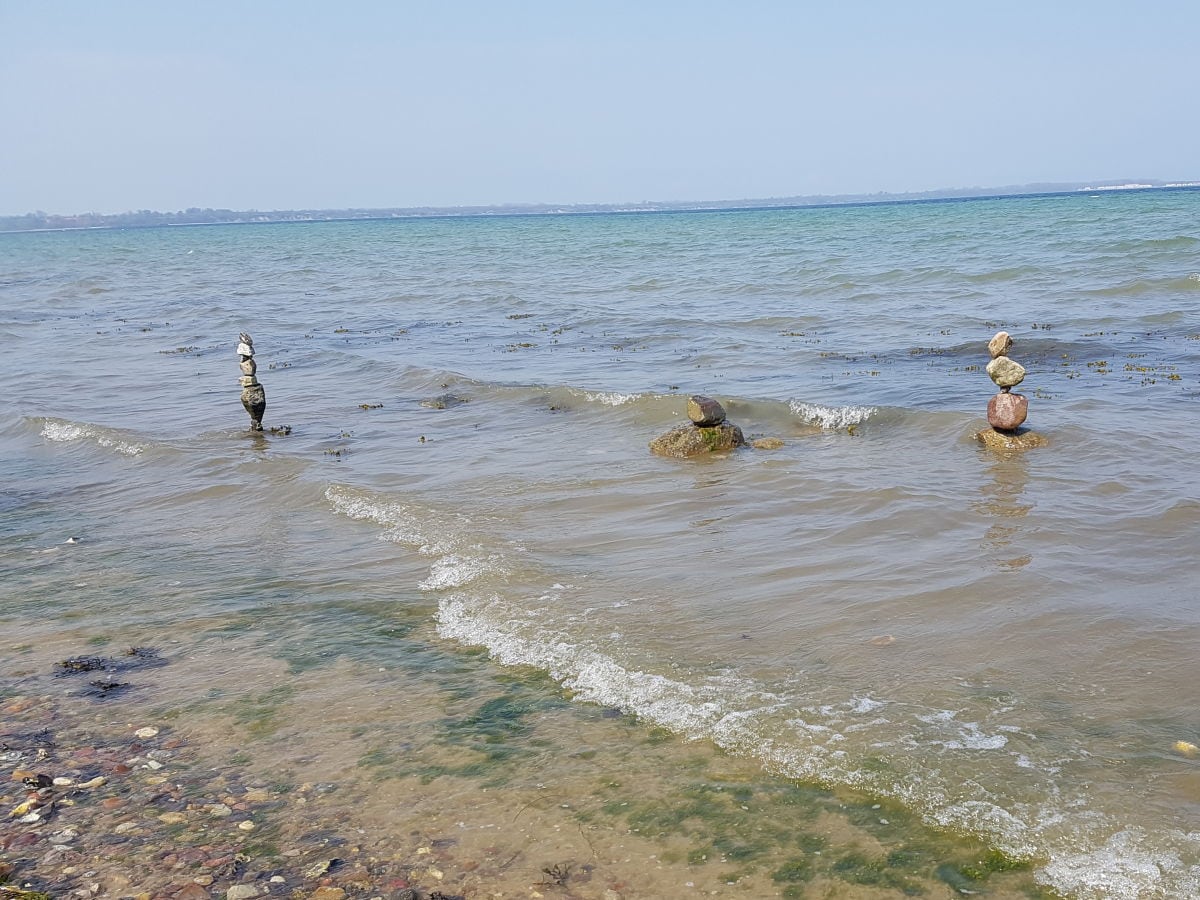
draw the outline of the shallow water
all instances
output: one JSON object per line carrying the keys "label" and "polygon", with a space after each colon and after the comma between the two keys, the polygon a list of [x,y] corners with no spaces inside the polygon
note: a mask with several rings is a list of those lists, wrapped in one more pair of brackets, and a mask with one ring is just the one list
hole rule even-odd
{"label": "shallow water", "polygon": [[[1192,668],[1200,644],[1195,595],[1200,479],[1189,459],[1200,380],[1200,192],[1186,190],[850,208],[660,215],[436,220],[0,235],[0,336],[8,393],[0,402],[3,477],[0,618],[27,645],[95,632],[132,643],[208,645],[224,628],[239,651],[285,662],[284,681],[321,675],[334,694],[421,695],[412,677],[368,676],[382,656],[405,652],[430,672],[479,646],[495,661],[549,674],[538,691],[629,713],[637,724],[606,736],[614,761],[637,751],[653,728],[709,743],[772,785],[819,785],[894,806],[908,840],[979,841],[1029,864],[1039,883],[1073,897],[1183,897],[1198,892],[1200,770],[1175,742],[1200,743]],[[1051,446],[1003,457],[974,443],[990,393],[985,342],[998,327],[1013,333],[1034,428]],[[747,434],[782,437],[784,448],[687,462],[655,458],[645,444],[682,418],[689,393],[714,394]],[[246,433],[233,348],[240,330],[254,334],[269,424],[293,426],[287,437]],[[538,762],[584,806],[600,795],[579,781],[565,736]],[[319,704],[288,711],[313,734],[327,714]],[[193,681],[163,674],[163,691],[181,703]],[[192,712],[198,730],[216,714],[202,703]],[[787,861],[755,857],[759,878]],[[698,745],[670,743],[681,760]],[[403,622],[403,651],[388,627]]]}

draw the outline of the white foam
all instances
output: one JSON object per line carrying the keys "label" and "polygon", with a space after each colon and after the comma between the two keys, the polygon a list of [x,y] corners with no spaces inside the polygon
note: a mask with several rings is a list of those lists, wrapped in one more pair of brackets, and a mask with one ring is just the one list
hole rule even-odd
{"label": "white foam", "polygon": [[583,397],[590,402],[596,402],[615,407],[620,406],[635,401],[640,396],[637,394],[626,394],[614,392],[584,392]]}
{"label": "white foam", "polygon": [[502,557],[469,540],[467,534],[471,521],[462,518],[441,522],[432,511],[334,485],[326,489],[326,496],[336,511],[352,519],[370,521],[385,527],[379,539],[409,546],[424,556],[433,557],[429,576],[417,586],[424,591],[436,591],[461,587],[485,575],[502,574],[507,570]]}
{"label": "white foam", "polygon": [[433,562],[429,576],[419,584],[419,590],[432,591],[461,587],[483,575],[496,570],[495,557],[462,556],[452,553],[441,557]]}
{"label": "white foam", "polygon": [[930,715],[918,716],[918,720],[937,727],[941,730],[954,732],[953,737],[941,740],[934,740],[929,743],[952,750],[968,749],[973,750],[996,750],[1007,746],[1008,738],[1001,734],[986,734],[977,722],[959,723],[956,718],[957,712],[950,710],[942,710]]}
{"label": "white foam", "polygon": [[53,442],[68,442],[91,439],[99,446],[112,449],[124,455],[135,456],[141,453],[144,448],[137,444],[115,438],[97,426],[49,419],[44,421],[41,436]]}
{"label": "white foam", "polygon": [[806,422],[817,425],[824,429],[833,430],[859,424],[865,421],[878,411],[876,407],[851,406],[839,407],[830,407],[793,400],[789,404],[792,412]]}
{"label": "white foam", "polygon": [[[1112,835],[1103,846],[1093,850],[1063,855],[1055,854],[1039,873],[1043,879],[1061,891],[1080,900],[1139,900],[1143,898],[1163,898],[1167,900],[1200,896],[1200,867],[1184,865],[1175,852],[1146,846],[1146,837],[1140,829],[1128,829]],[[1182,842],[1197,844],[1197,835],[1178,835]]]}
{"label": "white foam", "polygon": [[880,710],[886,706],[884,702],[868,697],[854,698],[851,702],[850,711],[857,714],[863,714]]}

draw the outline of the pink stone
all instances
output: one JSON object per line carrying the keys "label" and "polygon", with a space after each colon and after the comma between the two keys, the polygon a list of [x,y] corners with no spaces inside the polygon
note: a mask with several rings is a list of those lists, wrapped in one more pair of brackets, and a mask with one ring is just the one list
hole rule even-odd
{"label": "pink stone", "polygon": [[988,422],[995,429],[1006,431],[1013,431],[1026,421],[1028,410],[1028,400],[1025,395],[1002,392],[991,398],[988,404],[987,413]]}

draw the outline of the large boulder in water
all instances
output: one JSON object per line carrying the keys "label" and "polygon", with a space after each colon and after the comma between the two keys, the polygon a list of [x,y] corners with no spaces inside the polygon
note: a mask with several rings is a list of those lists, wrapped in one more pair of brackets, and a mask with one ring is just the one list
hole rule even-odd
{"label": "large boulder in water", "polygon": [[1017,429],[1013,431],[999,431],[993,428],[988,428],[975,433],[974,438],[990,450],[1002,452],[1007,451],[1019,451],[1047,446],[1048,440],[1042,435],[1027,429]]}
{"label": "large boulder in water", "polygon": [[649,447],[655,454],[675,458],[686,458],[714,452],[728,451],[744,445],[746,441],[740,428],[727,422],[712,426],[682,425],[651,441]]}

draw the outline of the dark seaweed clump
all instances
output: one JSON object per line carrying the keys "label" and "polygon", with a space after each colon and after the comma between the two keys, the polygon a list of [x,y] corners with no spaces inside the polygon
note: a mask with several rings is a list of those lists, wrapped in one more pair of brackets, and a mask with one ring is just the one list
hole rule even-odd
{"label": "dark seaweed clump", "polygon": [[158,649],[147,647],[131,647],[118,658],[93,656],[84,656],[72,657],[56,663],[56,676],[68,676],[97,671],[114,673],[137,670],[165,665],[167,661],[160,656]]}

